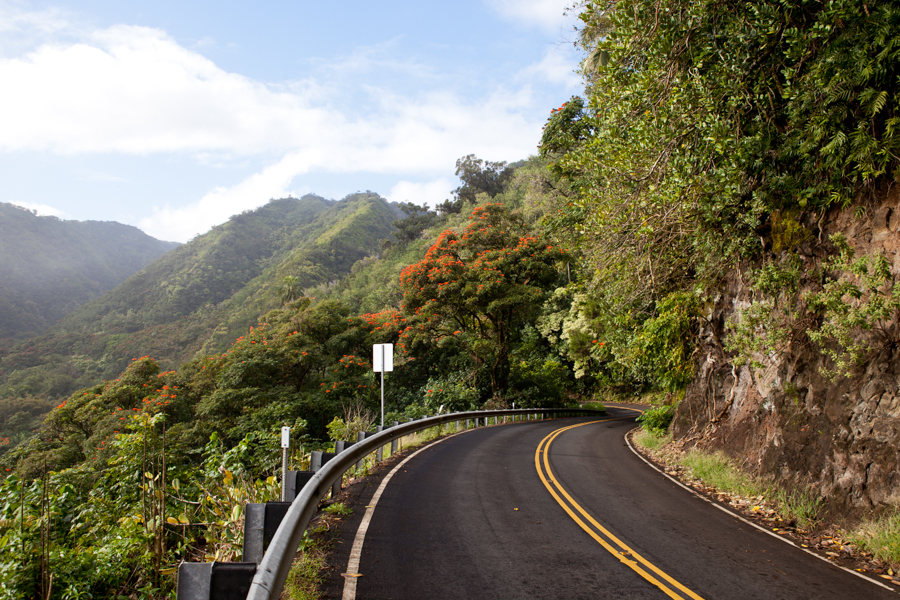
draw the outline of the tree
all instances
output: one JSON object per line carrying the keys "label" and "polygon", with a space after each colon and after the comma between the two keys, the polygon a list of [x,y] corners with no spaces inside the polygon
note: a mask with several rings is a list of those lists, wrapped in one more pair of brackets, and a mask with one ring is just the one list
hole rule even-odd
{"label": "tree", "polygon": [[406,244],[417,238],[426,229],[430,227],[434,224],[437,217],[436,213],[423,206],[418,205],[411,202],[403,202],[399,204],[400,209],[407,215],[407,218],[395,221],[393,224],[398,230],[394,235],[399,244]]}
{"label": "tree", "polygon": [[282,280],[281,295],[282,304],[287,304],[301,297],[303,294],[298,278],[294,276],[287,276]]}
{"label": "tree", "polygon": [[475,207],[465,231],[460,234],[452,230],[444,231],[422,260],[406,268],[401,274],[405,313],[413,316],[420,330],[431,336],[438,344],[456,343],[469,354],[477,366],[484,366],[489,370],[492,393],[499,398],[508,388],[510,349],[522,326],[534,316],[543,303],[547,291],[555,287],[561,276],[561,264],[568,258],[565,251],[548,243],[529,232],[521,216],[498,202]]}
{"label": "tree", "polygon": [[462,184],[453,191],[454,201],[446,200],[436,208],[443,214],[460,213],[465,202],[475,203],[477,193],[485,193],[492,198],[502,191],[505,185],[512,176],[513,169],[504,162],[488,162],[478,158],[472,153],[456,161],[456,176],[460,178]]}

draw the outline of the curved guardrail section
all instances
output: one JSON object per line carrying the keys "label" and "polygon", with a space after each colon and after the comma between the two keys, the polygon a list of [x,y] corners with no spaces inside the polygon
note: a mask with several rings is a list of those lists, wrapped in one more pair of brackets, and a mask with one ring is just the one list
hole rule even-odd
{"label": "curved guardrail section", "polygon": [[397,439],[421,430],[464,419],[475,419],[523,415],[594,414],[604,412],[594,409],[522,409],[462,412],[426,418],[397,425],[358,442],[329,460],[310,480],[298,494],[274,535],[253,579],[247,596],[247,600],[270,600],[279,598],[297,550],[309,523],[315,514],[320,500],[330,490],[332,485],[346,470],[371,453]]}

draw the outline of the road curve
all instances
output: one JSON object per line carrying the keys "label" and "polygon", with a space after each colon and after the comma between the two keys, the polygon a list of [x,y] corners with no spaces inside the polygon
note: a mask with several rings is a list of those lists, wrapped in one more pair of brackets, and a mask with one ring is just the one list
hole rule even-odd
{"label": "road curve", "polygon": [[[634,410],[610,407],[608,419],[586,418],[517,423],[468,431],[428,447],[394,472],[372,511],[359,562],[355,597],[361,600],[484,599],[542,598],[553,599],[766,599],[897,599],[897,595],[785,544],[697,498],[647,465],[625,445],[624,434],[634,426]],[[339,547],[340,572],[345,572],[356,527],[349,527]],[[374,481],[354,507],[354,522],[358,524],[377,486]],[[333,581],[327,597],[342,597]]]}

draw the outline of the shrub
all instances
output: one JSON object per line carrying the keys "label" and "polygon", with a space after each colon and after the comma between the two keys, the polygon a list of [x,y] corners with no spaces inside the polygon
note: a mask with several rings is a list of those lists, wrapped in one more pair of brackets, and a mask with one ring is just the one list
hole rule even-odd
{"label": "shrub", "polygon": [[664,435],[668,428],[674,416],[675,409],[675,405],[664,405],[648,409],[641,414],[637,419],[642,425],[645,430],[659,436]]}

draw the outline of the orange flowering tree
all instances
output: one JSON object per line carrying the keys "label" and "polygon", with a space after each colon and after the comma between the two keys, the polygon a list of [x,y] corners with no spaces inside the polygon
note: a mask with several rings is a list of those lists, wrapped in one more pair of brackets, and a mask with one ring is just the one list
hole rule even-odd
{"label": "orange flowering tree", "polygon": [[522,327],[533,319],[540,309],[548,292],[560,283],[563,266],[568,257],[566,251],[532,234],[521,216],[499,203],[488,203],[475,208],[464,231],[460,233],[450,230],[443,232],[421,261],[406,268],[401,275],[405,312],[415,316],[415,328],[439,343],[455,343],[468,353],[478,367],[484,367],[489,371],[493,396],[501,397],[508,387],[510,350]]}

